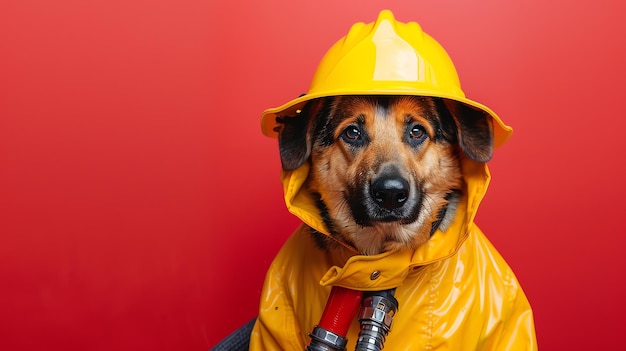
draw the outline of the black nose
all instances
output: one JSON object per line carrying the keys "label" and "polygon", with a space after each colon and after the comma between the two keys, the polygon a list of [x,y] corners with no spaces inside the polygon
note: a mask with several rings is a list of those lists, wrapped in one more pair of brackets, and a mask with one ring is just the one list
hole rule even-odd
{"label": "black nose", "polygon": [[372,181],[370,189],[372,198],[383,208],[391,210],[401,207],[407,201],[409,194],[409,183],[402,177],[395,175],[384,175]]}

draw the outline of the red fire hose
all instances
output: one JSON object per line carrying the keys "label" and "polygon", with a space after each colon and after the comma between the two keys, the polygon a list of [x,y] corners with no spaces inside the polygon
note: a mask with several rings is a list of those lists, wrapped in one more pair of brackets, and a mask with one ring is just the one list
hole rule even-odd
{"label": "red fire hose", "polygon": [[364,293],[360,291],[334,286],[331,290],[327,303],[319,322],[310,334],[311,340],[305,351],[344,351],[347,343],[346,335],[355,316],[360,308],[359,319],[361,327],[355,351],[368,350],[382,350],[386,336],[390,329],[392,319],[399,305],[393,295],[396,289]]}

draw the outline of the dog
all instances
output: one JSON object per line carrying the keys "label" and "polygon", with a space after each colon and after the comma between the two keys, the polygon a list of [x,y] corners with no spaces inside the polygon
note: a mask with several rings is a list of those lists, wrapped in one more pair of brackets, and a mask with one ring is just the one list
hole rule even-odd
{"label": "dog", "polygon": [[[320,335],[314,334],[327,312],[324,306],[334,306],[331,290],[337,287],[365,293],[391,291],[400,307],[393,314],[393,327],[385,342],[389,350],[536,350],[536,340],[531,308],[513,272],[474,222],[474,216],[490,180],[486,164],[492,157],[498,136],[493,117],[470,104],[440,96],[408,95],[338,95],[312,98],[275,118],[285,197],[288,209],[302,220],[302,224],[287,240],[270,265],[265,279],[258,316],[250,334],[250,350],[301,350]],[[355,316],[345,336],[348,349],[354,349],[364,327]],[[372,340],[384,341],[386,330]]]}
{"label": "dog", "polygon": [[324,250],[332,250],[339,245],[350,245],[363,255],[376,255],[383,252],[404,249],[414,249],[427,242],[437,229],[444,231],[454,218],[459,200],[463,197],[463,181],[460,158],[467,157],[478,162],[487,162],[493,155],[493,128],[491,120],[482,113],[461,103],[443,98],[419,96],[339,96],[320,98],[308,102],[297,117],[280,118],[281,127],[278,139],[281,163],[285,171],[295,170],[310,159],[311,170],[304,186],[313,198],[331,237],[310,229],[318,246]]}

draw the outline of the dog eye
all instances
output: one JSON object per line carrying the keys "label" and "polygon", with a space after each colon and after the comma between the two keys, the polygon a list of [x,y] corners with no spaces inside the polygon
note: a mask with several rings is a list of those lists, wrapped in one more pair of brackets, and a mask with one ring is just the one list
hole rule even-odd
{"label": "dog eye", "polygon": [[417,147],[423,143],[427,139],[428,135],[425,128],[419,124],[415,123],[408,126],[407,131],[406,142],[413,147]]}
{"label": "dog eye", "polygon": [[425,137],[426,135],[426,133],[425,128],[419,125],[415,125],[410,129],[409,134],[412,139],[421,139]]}
{"label": "dog eye", "polygon": [[342,138],[347,142],[353,142],[357,141],[361,139],[361,132],[359,128],[355,126],[349,126],[343,131],[342,136]]}

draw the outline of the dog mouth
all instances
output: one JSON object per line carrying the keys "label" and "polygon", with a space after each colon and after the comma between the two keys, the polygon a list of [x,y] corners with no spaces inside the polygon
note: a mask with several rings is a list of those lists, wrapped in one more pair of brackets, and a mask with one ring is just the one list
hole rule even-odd
{"label": "dog mouth", "polygon": [[376,215],[369,218],[366,222],[373,224],[377,222],[385,223],[389,223],[398,222],[398,224],[408,224],[416,220],[412,217],[408,217],[402,214],[390,213],[381,213]]}
{"label": "dog mouth", "polygon": [[354,218],[356,223],[362,226],[373,226],[379,223],[386,223],[409,224],[417,220],[419,213],[420,201],[412,201],[401,208],[390,210],[381,207],[374,202],[368,200],[368,202],[353,206],[351,206]]}

